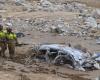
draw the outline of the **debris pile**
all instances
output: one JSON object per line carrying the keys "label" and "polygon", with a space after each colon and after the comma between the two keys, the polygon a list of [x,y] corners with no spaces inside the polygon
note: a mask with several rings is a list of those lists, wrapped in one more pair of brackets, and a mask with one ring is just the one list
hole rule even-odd
{"label": "debris pile", "polygon": [[[8,1],[4,0],[2,1],[0,0],[0,6],[2,6],[4,3],[5,5],[3,6],[7,5],[14,5],[23,9],[23,11],[30,11],[28,12],[33,11],[62,11],[73,12],[82,13],[86,13],[84,14],[88,13],[90,8],[89,8],[84,4],[83,4],[76,2],[72,2],[58,3],[54,2],[56,3],[51,2],[47,0],[42,0],[38,1],[37,0],[35,4],[33,4],[27,0],[6,0]],[[1,8],[3,7],[0,7]]]}
{"label": "debris pile", "polygon": [[5,25],[5,26],[9,26],[16,30],[20,32],[28,31],[32,31],[37,30],[37,31],[46,32],[57,33],[61,35],[80,36],[84,37],[85,36],[90,36],[87,34],[91,33],[91,30],[95,28],[97,28],[97,26],[98,26],[96,21],[95,18],[91,17],[77,16],[79,17],[75,16],[77,17],[73,17],[72,19],[69,19],[69,21],[66,21],[66,19],[62,17],[57,18],[53,19],[45,18],[26,18],[28,19],[21,18],[17,18],[9,17],[5,19],[7,20],[3,21]]}
{"label": "debris pile", "polygon": [[[86,36],[90,37],[92,27],[93,28],[99,28],[100,24],[98,24],[97,19],[99,19],[99,9],[96,9],[96,10],[89,7],[84,4],[83,4],[76,2],[57,3],[56,2],[54,3],[47,0],[41,0],[37,2],[34,5],[27,0],[16,0],[12,1],[8,0],[6,3],[5,0],[0,2],[1,5],[0,6],[4,5],[8,2],[10,6],[12,4],[16,6],[17,7],[23,8],[22,9],[22,10],[30,12],[30,11],[39,12],[37,11],[42,11],[46,12],[51,11],[55,12],[57,11],[72,12],[76,13],[75,17],[74,17],[70,19],[70,17],[67,21],[64,17],[60,17],[60,16],[55,19],[50,19],[47,17],[34,18],[30,18],[24,19],[26,18],[21,18],[17,17],[19,18],[8,17],[3,21],[5,25],[5,26],[9,26],[13,27],[16,31],[21,32],[23,32],[27,30],[30,31],[38,30],[39,31],[46,32],[57,33],[61,35],[79,36],[83,37],[85,36],[86,38]],[[0,9],[1,8],[3,7],[0,7]]]}
{"label": "debris pile", "polygon": [[[89,69],[91,70],[96,69],[100,69],[100,66],[97,60],[96,61],[97,57],[90,56],[88,52],[84,52],[78,49],[66,46],[67,45],[53,44],[44,44],[42,45],[36,46],[33,48],[33,52],[37,53],[36,54],[36,57],[35,54],[32,58],[31,56],[31,59],[40,59],[41,61],[45,61],[49,63],[54,63],[52,64],[60,65],[69,64],[72,68],[76,70],[80,70],[85,71]],[[100,56],[96,55],[99,57],[100,59]]]}
{"label": "debris pile", "polygon": [[[73,19],[73,21],[69,23],[66,23],[64,20],[64,18],[59,18],[50,20],[45,18],[38,18],[28,19],[14,18],[7,18],[4,22],[5,26],[10,26],[18,31],[22,31],[21,32],[28,30],[27,31],[29,30],[30,31],[34,30],[32,31],[36,30],[44,32],[50,32],[55,33],[62,34],[66,35],[66,33],[70,33],[73,32],[73,33],[77,32],[78,33],[77,29],[79,25],[77,24],[79,20],[77,19]],[[80,20],[81,22],[81,19]]]}
{"label": "debris pile", "polygon": [[40,2],[39,3],[35,5],[35,10],[38,11],[38,10],[41,11],[39,10],[44,11],[62,11],[73,12],[84,13],[88,13],[88,9],[86,5],[84,4],[79,3],[75,2],[70,3],[66,2],[68,3],[53,3],[47,0],[40,0]]}

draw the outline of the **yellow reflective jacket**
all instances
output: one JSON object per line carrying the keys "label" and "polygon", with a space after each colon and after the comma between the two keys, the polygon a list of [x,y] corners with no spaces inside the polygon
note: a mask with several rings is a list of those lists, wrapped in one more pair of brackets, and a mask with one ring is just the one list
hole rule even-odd
{"label": "yellow reflective jacket", "polygon": [[6,36],[8,40],[15,40],[17,38],[15,33],[6,33]]}
{"label": "yellow reflective jacket", "polygon": [[5,32],[1,31],[0,32],[0,39],[7,37],[6,36]]}

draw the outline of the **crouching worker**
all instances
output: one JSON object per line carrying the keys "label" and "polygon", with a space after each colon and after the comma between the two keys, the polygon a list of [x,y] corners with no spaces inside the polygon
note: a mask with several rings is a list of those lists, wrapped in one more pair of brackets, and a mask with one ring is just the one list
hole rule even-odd
{"label": "crouching worker", "polygon": [[3,58],[7,57],[5,55],[5,50],[7,49],[6,40],[6,35],[4,31],[3,32],[3,27],[4,26],[0,25],[0,56],[5,57]]}
{"label": "crouching worker", "polygon": [[17,42],[17,38],[15,33],[12,32],[12,28],[9,28],[8,26],[7,30],[6,39],[7,37],[7,42],[9,53],[11,59],[13,59],[15,55],[15,46]]}

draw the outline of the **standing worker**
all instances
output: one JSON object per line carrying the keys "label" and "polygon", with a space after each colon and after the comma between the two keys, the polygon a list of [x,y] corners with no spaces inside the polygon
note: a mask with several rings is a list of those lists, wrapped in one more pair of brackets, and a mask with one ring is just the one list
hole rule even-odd
{"label": "standing worker", "polygon": [[6,34],[3,30],[3,26],[1,24],[0,26],[0,56],[5,57],[6,57],[5,54],[5,50],[7,49],[6,42]]}
{"label": "standing worker", "polygon": [[12,32],[12,28],[8,27],[7,30],[7,35],[6,33],[8,47],[10,58],[13,59],[15,55],[15,46],[17,42],[17,38],[15,33]]}

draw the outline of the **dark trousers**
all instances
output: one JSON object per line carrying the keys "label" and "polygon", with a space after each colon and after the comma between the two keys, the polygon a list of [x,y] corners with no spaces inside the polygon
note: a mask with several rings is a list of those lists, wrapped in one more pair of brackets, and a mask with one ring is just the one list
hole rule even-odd
{"label": "dark trousers", "polygon": [[13,43],[8,43],[8,47],[9,53],[11,59],[14,58],[15,54],[15,43],[11,42]]}
{"label": "dark trousers", "polygon": [[5,57],[6,57],[5,54],[5,52],[7,48],[7,44],[2,42],[0,42],[0,56]]}

